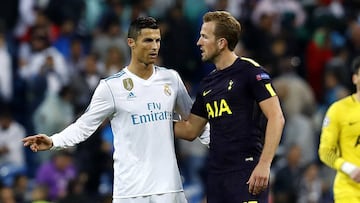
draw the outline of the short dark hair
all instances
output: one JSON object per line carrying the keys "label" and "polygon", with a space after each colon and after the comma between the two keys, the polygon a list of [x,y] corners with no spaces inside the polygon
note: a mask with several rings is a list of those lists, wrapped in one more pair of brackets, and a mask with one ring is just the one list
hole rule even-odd
{"label": "short dark hair", "polygon": [[217,39],[221,38],[225,38],[227,40],[228,44],[228,48],[232,51],[234,50],[239,40],[241,31],[241,26],[238,20],[232,16],[229,12],[225,11],[214,11],[212,12],[207,12],[203,17],[203,22],[211,22],[211,21],[215,22],[215,29],[214,34],[216,38]]}
{"label": "short dark hair", "polygon": [[159,29],[159,27],[156,20],[152,17],[138,17],[131,23],[128,32],[128,38],[131,38],[136,39],[140,34],[141,30],[146,28],[155,29]]}
{"label": "short dark hair", "polygon": [[351,66],[353,73],[353,74],[357,74],[359,73],[360,65],[360,56],[358,56],[353,60],[352,64],[352,68]]}

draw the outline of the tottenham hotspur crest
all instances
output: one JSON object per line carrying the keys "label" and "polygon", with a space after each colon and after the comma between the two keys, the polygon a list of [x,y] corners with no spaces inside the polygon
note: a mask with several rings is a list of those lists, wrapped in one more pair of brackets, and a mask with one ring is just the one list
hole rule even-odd
{"label": "tottenham hotspur crest", "polygon": [[133,89],[133,82],[131,78],[127,78],[123,80],[123,85],[126,90],[131,91],[129,90]]}
{"label": "tottenham hotspur crest", "polygon": [[164,87],[164,91],[165,95],[170,96],[171,94],[171,89],[169,85],[170,84],[165,84]]}

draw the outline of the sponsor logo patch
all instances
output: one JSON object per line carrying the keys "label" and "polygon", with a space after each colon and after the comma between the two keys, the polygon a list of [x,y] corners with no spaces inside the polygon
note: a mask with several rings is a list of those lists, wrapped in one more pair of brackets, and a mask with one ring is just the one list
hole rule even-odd
{"label": "sponsor logo patch", "polygon": [[265,73],[260,73],[262,74],[258,74],[257,73],[256,78],[258,81],[265,79],[270,79],[270,76],[269,75]]}

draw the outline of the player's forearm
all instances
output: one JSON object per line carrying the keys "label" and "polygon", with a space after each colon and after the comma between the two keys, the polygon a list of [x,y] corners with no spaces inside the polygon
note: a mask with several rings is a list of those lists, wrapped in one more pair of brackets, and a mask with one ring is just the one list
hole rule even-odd
{"label": "player's forearm", "polygon": [[259,162],[262,163],[266,164],[270,166],[273,159],[275,155],[277,149],[280,142],[281,137],[285,121],[282,115],[278,115],[280,116],[274,116],[274,118],[270,118],[268,121],[266,129],[265,137],[265,141],[263,150],[261,154]]}
{"label": "player's forearm", "polygon": [[65,148],[74,146],[79,143],[85,140],[89,137],[95,132],[98,127],[98,125],[94,125],[92,126],[88,125],[81,120],[81,117],[79,120],[74,123],[70,125],[62,131],[58,133],[51,136],[52,141],[55,148]]}
{"label": "player's forearm", "polygon": [[319,152],[318,150],[320,160],[325,164],[330,167],[336,170],[340,170],[341,165],[346,161],[337,154],[337,150],[335,146],[332,147],[326,146],[322,143],[320,143]]}
{"label": "player's forearm", "polygon": [[174,123],[174,133],[176,138],[184,139],[186,140],[193,141],[198,135],[199,137],[200,132],[196,133],[196,131],[192,129],[192,128],[191,124],[187,121],[178,121]]}

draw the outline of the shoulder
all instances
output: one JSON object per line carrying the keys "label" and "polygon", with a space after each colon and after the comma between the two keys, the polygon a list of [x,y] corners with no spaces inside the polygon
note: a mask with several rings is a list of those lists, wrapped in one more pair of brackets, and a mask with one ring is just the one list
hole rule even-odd
{"label": "shoulder", "polygon": [[175,70],[170,68],[159,66],[155,66],[155,70],[161,73],[166,73],[176,75],[178,75],[178,72]]}
{"label": "shoulder", "polygon": [[327,111],[332,112],[344,112],[349,111],[345,109],[353,108],[353,106],[357,103],[352,95],[351,95],[337,101],[330,105],[329,110]]}
{"label": "shoulder", "polygon": [[257,62],[254,60],[250,58],[244,57],[239,57],[239,60],[238,60],[240,64],[246,67],[253,68],[261,68],[261,65]]}
{"label": "shoulder", "polygon": [[241,71],[241,74],[238,74],[240,78],[245,81],[256,82],[263,81],[261,82],[266,82],[271,81],[271,77],[269,73],[258,63],[254,60],[250,58],[244,57],[239,57],[239,58],[235,63],[236,68],[234,68],[238,71]]}
{"label": "shoulder", "polygon": [[244,68],[246,71],[246,72],[255,74],[262,73],[267,73],[267,72],[264,68],[264,67],[259,64],[259,63],[254,60],[250,58],[244,57],[239,57],[239,60],[237,60],[238,66],[241,66],[243,70]]}
{"label": "shoulder", "polygon": [[159,66],[155,66],[155,71],[157,71],[159,75],[161,75],[163,77],[169,77],[176,80],[180,79],[180,75],[179,74],[176,70],[164,67]]}
{"label": "shoulder", "polygon": [[118,79],[122,79],[121,78],[126,76],[126,72],[123,70],[120,71],[102,80],[106,82],[113,81]]}

